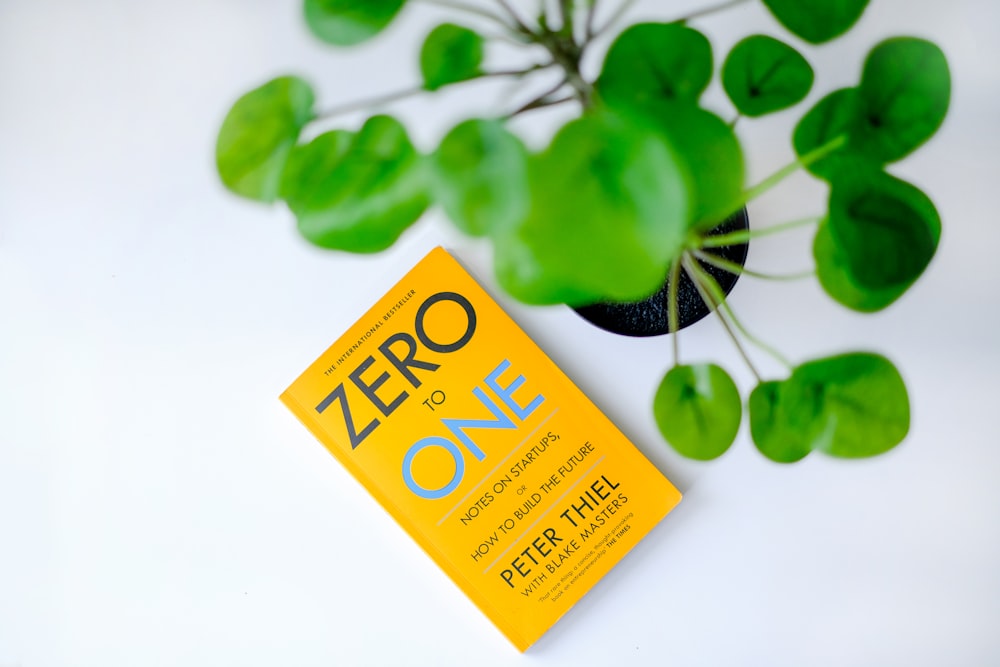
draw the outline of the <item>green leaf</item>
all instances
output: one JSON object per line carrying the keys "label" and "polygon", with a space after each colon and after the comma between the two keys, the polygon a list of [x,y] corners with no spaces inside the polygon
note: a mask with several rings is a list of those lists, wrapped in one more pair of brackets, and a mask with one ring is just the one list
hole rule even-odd
{"label": "green leaf", "polygon": [[697,460],[711,460],[723,454],[734,442],[742,417],[742,403],[736,384],[723,369],[713,364],[675,366],[665,375],[654,397],[654,416],[664,438],[682,455]]}
{"label": "green leaf", "polygon": [[396,17],[406,0],[305,0],[304,7],[306,22],[309,28],[319,39],[337,46],[351,46],[367,40],[382,31]]}
{"label": "green leaf", "polygon": [[909,429],[909,402],[904,382],[892,363],[880,355],[868,353],[850,353],[806,363],[795,369],[788,381],[761,383],[750,396],[751,434],[757,447],[772,460],[787,462],[798,460],[814,449],[843,459],[874,456],[890,450],[902,441]]}
{"label": "green leaf", "polygon": [[265,202],[272,202],[277,198],[282,171],[302,129],[313,117],[314,96],[311,87],[299,78],[286,76],[275,79],[239,98],[224,119],[216,143],[216,166],[222,181],[229,190],[244,197]]}
{"label": "green leaf", "polygon": [[873,312],[883,309],[898,299],[907,288],[906,286],[880,289],[862,289],[857,286],[847,269],[848,260],[844,252],[833,240],[828,224],[825,220],[817,230],[813,245],[813,252],[816,262],[817,277],[822,287],[834,300],[851,309],[861,312]]}
{"label": "green leaf", "polygon": [[656,291],[664,281],[669,264],[683,246],[690,213],[690,190],[684,167],[659,131],[602,110],[570,122],[558,132],[549,148],[530,163],[532,206],[528,217],[515,228],[495,238],[497,278],[506,290],[517,298],[530,303],[590,303],[602,300],[636,301]]}
{"label": "green leaf", "polygon": [[920,276],[935,254],[941,233],[940,218],[931,200],[916,187],[881,172],[862,172],[842,173],[833,183],[830,198],[830,214],[817,234],[814,249],[820,281],[826,291],[837,301],[849,307],[866,312],[886,307],[902,295]]}
{"label": "green leaf", "polygon": [[521,141],[505,129],[501,122],[488,120],[468,120],[455,127],[443,140],[433,157],[435,198],[458,228],[473,236],[481,236],[510,229],[527,215],[530,203],[530,193],[528,181],[528,153]]}
{"label": "green leaf", "polygon": [[856,145],[851,144],[851,134],[856,121],[861,115],[861,105],[857,88],[846,88],[832,92],[820,100],[800,121],[796,127],[793,136],[793,144],[796,152],[800,158],[816,149],[841,136],[848,136],[848,144],[806,167],[815,175],[828,180],[835,177],[839,173],[846,173],[858,169],[867,170],[871,167],[881,166],[878,161],[867,155]]}
{"label": "green leaf", "polygon": [[772,381],[760,383],[751,393],[748,403],[751,436],[756,446],[767,458],[780,463],[792,463],[800,460],[812,451],[802,433],[809,431],[809,420],[806,413],[797,411],[796,401],[785,399],[783,392],[786,383]]}
{"label": "green leaf", "polygon": [[368,119],[357,134],[341,131],[326,132],[308,144],[296,147],[289,160],[282,184],[282,195],[297,218],[300,233],[311,242],[321,247],[356,252],[376,252],[391,246],[402,232],[420,217],[429,204],[424,166],[401,124],[389,116],[374,116]]}
{"label": "green leaf", "polygon": [[722,70],[722,82],[726,92],[741,114],[751,117],[760,116],[793,106],[805,98],[811,88],[814,78],[813,70],[804,57],[792,47],[776,39],[763,35],[754,35],[744,39],[734,46],[727,57]]}
{"label": "green leaf", "polygon": [[816,44],[828,41],[848,31],[860,17],[868,4],[868,0],[764,0],[764,3],[782,25],[797,36],[809,42]]}
{"label": "green leaf", "polygon": [[699,229],[712,229],[737,210],[734,202],[741,200],[744,184],[744,160],[741,146],[732,127],[716,115],[703,109],[675,103],[669,111],[663,110],[661,127],[687,170],[692,187],[692,226]]}
{"label": "green leaf", "polygon": [[809,167],[812,172],[829,180],[835,178],[838,173],[880,166],[899,160],[917,148],[933,135],[946,117],[950,96],[950,76],[946,59],[937,45],[915,38],[894,38],[881,43],[872,50],[867,58],[859,88],[837,90],[823,99],[803,117],[795,131],[793,142],[800,157],[841,134],[847,137],[847,145]]}
{"label": "green leaf", "polygon": [[424,41],[420,54],[420,65],[425,88],[430,91],[435,91],[443,86],[475,78],[481,75],[481,66],[483,58],[483,38],[472,30],[456,25],[447,23],[438,26],[432,30]]}
{"label": "green leaf", "polygon": [[916,149],[934,134],[943,122],[949,106],[951,82],[947,60],[939,47],[928,41],[915,38],[899,37],[884,41],[875,47],[867,56],[859,89],[860,111],[861,116],[853,129],[851,142],[883,163],[897,161]]}
{"label": "green leaf", "polygon": [[620,34],[607,53],[601,73],[595,84],[603,100],[612,107],[627,104],[641,106],[646,102],[662,100],[695,104],[711,80],[713,69],[711,45],[702,33],[679,24],[646,23],[633,25]]}
{"label": "green leaf", "polygon": [[892,363],[880,355],[868,353],[855,353],[836,356],[803,364],[793,372],[793,381],[798,394],[805,397],[816,407],[814,436],[811,447],[837,457],[852,458],[874,456],[890,450],[902,441],[909,429],[909,401],[904,381]]}
{"label": "green leaf", "polygon": [[833,183],[830,198],[829,227],[835,242],[846,252],[849,270],[860,287],[878,289],[911,283],[917,279],[934,256],[940,236],[941,224],[938,214],[929,198],[916,187],[882,172],[875,174],[845,174]]}
{"label": "green leaf", "polygon": [[732,127],[713,113],[684,102],[656,99],[638,103],[620,101],[611,106],[617,114],[634,122],[652,127],[661,132],[681,161],[691,186],[691,216],[688,225],[701,229],[711,229],[725,219],[739,207],[735,203],[742,198],[744,182],[744,163],[741,145]]}

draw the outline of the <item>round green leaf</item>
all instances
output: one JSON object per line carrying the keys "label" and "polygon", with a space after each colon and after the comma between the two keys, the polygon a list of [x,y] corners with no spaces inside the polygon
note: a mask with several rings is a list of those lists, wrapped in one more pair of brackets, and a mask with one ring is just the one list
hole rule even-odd
{"label": "round green leaf", "polygon": [[710,229],[724,220],[739,207],[735,204],[743,196],[744,162],[741,146],[732,127],[713,113],[686,103],[655,99],[635,108],[630,102],[613,108],[624,117],[633,117],[637,123],[644,123],[662,132],[684,166],[691,186],[691,211],[690,226],[701,229]]}
{"label": "round green leaf", "polygon": [[530,163],[532,204],[530,213],[518,226],[495,239],[497,277],[506,290],[519,299],[532,303],[590,303],[602,300],[639,300],[661,287],[669,264],[683,246],[690,214],[689,189],[685,169],[659,131],[603,111],[572,121],[560,130],[547,150]]}
{"label": "round green leaf", "polygon": [[339,46],[351,46],[362,42],[381,32],[395,17],[404,4],[406,0],[305,0],[304,7],[306,22],[311,31],[320,39],[328,43]]}
{"label": "round green leaf", "polygon": [[686,167],[692,187],[693,209],[691,220],[692,226],[701,229],[710,229],[718,225],[737,209],[735,203],[741,198],[744,185],[744,160],[741,146],[732,127],[716,115],[701,108],[675,104],[670,111],[662,115],[662,128],[678,156]]}
{"label": "round green leaf", "polygon": [[311,242],[321,247],[358,252],[376,252],[391,246],[402,232],[420,217],[429,204],[424,166],[401,124],[389,116],[374,116],[367,121],[357,134],[340,131],[325,133],[308,144],[296,147],[289,159],[282,186],[282,195],[297,218],[299,232]]}
{"label": "round green leaf", "polygon": [[792,47],[776,39],[763,35],[754,35],[744,39],[734,46],[727,57],[722,70],[722,81],[725,91],[741,114],[752,117],[760,116],[793,106],[806,97],[813,83],[814,75],[812,68],[802,55]]}
{"label": "round green leaf", "polygon": [[734,442],[742,417],[742,404],[736,384],[723,369],[713,364],[675,366],[665,375],[655,395],[653,408],[655,419],[664,438],[682,455],[697,460],[711,460],[723,454]]}
{"label": "round green leaf", "polygon": [[828,41],[848,31],[860,17],[868,4],[868,0],[764,0],[764,3],[782,25],[797,36],[809,42],[816,44]]}
{"label": "round green leaf", "polygon": [[859,89],[860,116],[852,132],[852,144],[859,146],[882,163],[897,161],[913,151],[933,135],[941,125],[947,113],[950,97],[950,74],[946,58],[938,46],[925,40],[906,37],[900,37],[883,41],[870,52],[866,60]]}
{"label": "round green leaf", "polygon": [[458,228],[473,236],[481,236],[509,229],[526,216],[529,208],[530,196],[528,181],[528,153],[522,142],[497,121],[473,119],[463,122],[449,132],[433,156],[435,198]]}
{"label": "round green leaf", "polygon": [[846,268],[859,288],[877,290],[910,285],[918,278],[935,254],[941,231],[940,219],[930,199],[916,187],[882,172],[856,172],[842,174],[832,183],[828,223],[832,238],[847,260]]}
{"label": "round green leaf", "polygon": [[813,252],[816,262],[817,277],[824,290],[836,301],[849,308],[861,312],[874,312],[885,308],[901,296],[909,285],[895,286],[880,289],[868,288],[863,289],[857,286],[848,269],[848,259],[844,252],[833,240],[828,223],[824,221],[818,228],[813,245]]}
{"label": "round green leaf", "polygon": [[265,202],[272,202],[277,198],[283,169],[302,129],[313,117],[314,96],[311,87],[301,79],[294,77],[279,77],[240,97],[224,119],[216,142],[216,166],[222,181],[229,190],[244,197]]}
{"label": "round green leaf", "polygon": [[902,441],[909,429],[909,402],[904,382],[892,363],[880,355],[868,353],[850,353],[806,363],[795,369],[786,381],[761,383],[752,394],[749,402],[751,434],[757,447],[772,460],[787,462],[799,460],[812,450],[818,450],[837,457],[854,458],[874,456],[890,450]]}
{"label": "round green leaf", "polygon": [[832,92],[820,100],[798,123],[793,133],[793,145],[800,158],[841,136],[847,136],[848,144],[808,166],[809,171],[816,175],[829,180],[839,173],[846,173],[858,169],[867,169],[871,166],[881,166],[879,162],[866,154],[855,144],[851,143],[853,127],[861,116],[861,104],[857,88],[846,88]]}
{"label": "round green leaf", "polygon": [[481,74],[480,68],[483,58],[483,38],[470,29],[447,23],[438,26],[432,30],[424,41],[420,54],[420,65],[425,88],[431,92],[446,85],[476,78]]}
{"label": "round green leaf", "polygon": [[784,382],[769,381],[760,383],[751,393],[748,403],[751,436],[755,445],[767,458],[780,463],[792,463],[800,460],[810,453],[807,438],[802,436],[809,431],[810,425],[805,413],[797,411],[794,401],[785,399],[783,392]]}
{"label": "round green leaf", "polygon": [[927,41],[913,38],[894,38],[881,43],[872,50],[866,61],[861,82],[858,88],[838,90],[821,100],[799,123],[794,134],[794,146],[800,157],[839,136],[847,136],[846,145],[809,167],[812,172],[829,180],[844,172],[882,166],[906,156],[931,137],[941,124],[947,112],[950,96],[950,76],[944,55],[937,46]]}
{"label": "round green leaf", "polygon": [[893,364],[880,355],[868,353],[851,353],[806,363],[796,369],[790,381],[798,395],[806,397],[813,407],[814,425],[811,442],[811,447],[837,457],[854,458],[874,456],[890,450],[903,440],[909,429],[909,401],[904,381]]}
{"label": "round green leaf", "polygon": [[695,104],[711,80],[713,69],[711,45],[702,33],[679,24],[646,23],[633,25],[620,34],[608,51],[596,87],[603,100],[610,105],[630,104],[640,106],[648,102],[662,100]]}

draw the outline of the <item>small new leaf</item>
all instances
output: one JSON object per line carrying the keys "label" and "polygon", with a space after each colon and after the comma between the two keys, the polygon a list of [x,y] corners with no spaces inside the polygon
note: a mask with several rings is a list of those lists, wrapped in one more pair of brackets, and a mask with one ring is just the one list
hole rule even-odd
{"label": "small new leaf", "polygon": [[530,194],[528,179],[528,153],[521,141],[497,121],[475,119],[466,121],[453,128],[443,140],[433,157],[433,179],[435,198],[455,225],[464,232],[474,237],[499,233],[510,228],[523,219],[529,210]]}
{"label": "small new leaf", "polygon": [[722,81],[725,91],[741,114],[751,117],[757,117],[793,106],[806,97],[813,83],[814,75],[812,68],[802,55],[792,47],[776,39],[763,35],[753,35],[739,42],[728,54],[722,70]]}
{"label": "small new leaf", "polygon": [[310,86],[299,78],[286,76],[275,79],[239,98],[224,119],[216,143],[216,164],[221,180],[228,189],[241,196],[264,202],[272,202],[277,198],[283,169],[302,129],[313,117],[314,94]]}
{"label": "small new leaf", "polygon": [[480,76],[483,57],[483,38],[470,29],[447,23],[438,26],[429,33],[423,44],[420,54],[420,65],[425,88],[430,91],[434,91],[446,85],[468,80]]}
{"label": "small new leaf", "polygon": [[631,26],[619,35],[607,53],[601,73],[595,84],[603,100],[611,106],[631,105],[640,107],[649,102],[667,101],[696,104],[712,77],[713,65],[711,46],[708,40],[702,33],[679,24],[644,23]]}
{"label": "small new leaf", "polygon": [[779,22],[788,30],[804,40],[816,44],[825,42],[835,38],[848,31],[860,17],[868,4],[868,0],[763,0],[765,4]]}
{"label": "small new leaf", "polygon": [[723,369],[713,364],[675,366],[665,375],[654,397],[654,417],[663,436],[678,452],[689,458],[705,461],[717,458],[730,448],[736,437],[742,417],[742,404],[736,384]]}
{"label": "small new leaf", "polygon": [[312,33],[325,42],[338,46],[350,46],[366,41],[380,32],[393,20],[405,3],[405,0],[305,0],[304,7],[306,22]]}
{"label": "small new leaf", "polygon": [[282,185],[282,196],[298,219],[298,229],[305,238],[320,247],[363,253],[383,250],[391,246],[402,233],[420,217],[429,204],[424,165],[399,121],[387,116],[370,117],[357,134],[340,131],[324,133],[308,144],[297,147],[290,157]]}

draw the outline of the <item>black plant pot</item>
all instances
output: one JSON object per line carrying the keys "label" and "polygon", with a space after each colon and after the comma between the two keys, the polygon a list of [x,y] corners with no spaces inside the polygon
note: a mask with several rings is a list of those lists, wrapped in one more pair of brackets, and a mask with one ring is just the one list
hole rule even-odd
{"label": "black plant pot", "polygon": [[[629,336],[644,337],[669,334],[668,309],[669,279],[659,291],[642,301],[630,303],[599,303],[576,308],[576,312],[594,325],[611,332]],[[682,271],[678,289],[679,328],[682,329],[700,320],[710,312],[690,279]],[[748,213],[744,208],[713,229],[709,234],[715,236],[749,229]],[[739,276],[719,268],[700,262],[701,266],[717,281],[726,295],[734,288]],[[748,245],[744,243],[712,249],[713,253],[725,259],[743,266],[747,257]]]}

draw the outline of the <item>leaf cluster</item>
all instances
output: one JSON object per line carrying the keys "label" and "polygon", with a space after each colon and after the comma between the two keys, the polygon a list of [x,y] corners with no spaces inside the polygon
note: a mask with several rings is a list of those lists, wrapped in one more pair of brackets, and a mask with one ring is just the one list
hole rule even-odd
{"label": "leaf cluster", "polygon": [[[562,0],[542,3],[533,17],[502,0],[487,5],[448,0],[454,20],[433,27],[418,50],[420,85],[373,101],[372,106],[485,78],[509,78],[522,83],[522,95],[455,125],[430,152],[416,148],[400,118],[373,113],[358,127],[336,127],[303,142],[304,130],[365,103],[322,111],[310,83],[293,75],[276,78],[238,98],[221,125],[215,158],[222,182],[235,194],[265,203],[284,201],[306,240],[323,248],[366,253],[387,249],[432,206],[439,206],[459,230],[493,244],[497,280],[508,293],[529,304],[635,302],[686,275],[731,335],[758,380],[747,401],[751,435],[758,449],[771,460],[792,463],[814,450],[849,458],[880,454],[901,442],[909,427],[907,388],[890,362],[877,354],[849,353],[791,366],[787,379],[763,380],[743,345],[747,342],[788,363],[742,327],[706,266],[744,272],[712,251],[795,225],[717,236],[712,229],[801,167],[831,185],[824,213],[817,217],[813,254],[816,278],[831,297],[854,311],[877,312],[899,299],[925,270],[937,250],[942,224],[933,204],[917,187],[890,174],[887,168],[925,143],[943,123],[950,97],[950,76],[945,56],[934,43],[914,37],[889,38],[870,49],[855,86],[829,92],[802,115],[792,134],[795,162],[755,186],[746,185],[743,149],[735,126],[800,104],[811,94],[815,76],[805,55],[785,39],[763,34],[748,35],[717,60],[712,44],[690,21],[752,0],[732,0],[671,21],[636,23],[619,31],[605,52],[596,78],[583,75],[581,62],[632,6],[630,0]],[[675,295],[670,305],[675,359],[654,397],[653,412],[664,438],[683,455],[702,461],[720,456],[735,441],[745,406],[732,377],[715,363],[682,364],[678,356]],[[352,47],[385,32],[413,0],[304,0],[305,21],[315,37],[337,47]],[[808,45],[828,42],[848,31],[861,17],[869,0],[761,0],[783,30]],[[511,128],[511,119],[564,103],[579,110],[541,149],[530,151]],[[491,43],[498,36],[521,45],[535,63],[520,69],[498,69],[491,61]],[[716,75],[732,104],[729,121],[703,105],[701,96]]]}

